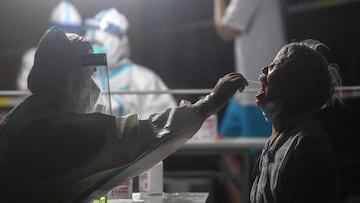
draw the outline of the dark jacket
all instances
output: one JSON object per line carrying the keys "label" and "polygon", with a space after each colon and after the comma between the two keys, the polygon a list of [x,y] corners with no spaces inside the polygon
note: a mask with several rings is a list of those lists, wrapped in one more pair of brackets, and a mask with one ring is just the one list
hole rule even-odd
{"label": "dark jacket", "polygon": [[332,202],[336,196],[337,178],[337,166],[333,150],[326,135],[317,121],[310,115],[306,114],[289,121],[287,125],[273,141],[271,145],[268,141],[264,148],[260,159],[258,171],[251,190],[250,198],[252,203],[324,203]]}

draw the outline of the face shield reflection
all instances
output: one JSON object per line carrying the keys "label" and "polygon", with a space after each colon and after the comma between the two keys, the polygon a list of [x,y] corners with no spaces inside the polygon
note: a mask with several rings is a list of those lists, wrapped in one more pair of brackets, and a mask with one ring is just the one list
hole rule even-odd
{"label": "face shield reflection", "polygon": [[91,113],[98,112],[107,114],[111,115],[112,114],[111,110],[111,106],[110,93],[108,71],[106,58],[106,54],[87,54],[82,57],[82,64],[83,68],[88,68],[90,74],[91,74],[90,78],[85,86],[81,91],[81,95],[79,95],[79,99],[84,106],[84,113]]}

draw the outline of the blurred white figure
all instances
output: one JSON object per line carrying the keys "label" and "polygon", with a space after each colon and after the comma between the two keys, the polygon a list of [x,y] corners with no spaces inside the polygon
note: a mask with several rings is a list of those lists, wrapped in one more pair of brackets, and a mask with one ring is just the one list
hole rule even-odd
{"label": "blurred white figure", "polygon": [[[167,90],[167,87],[160,77],[153,71],[143,66],[137,64],[130,60],[130,48],[127,33],[129,27],[129,23],[126,17],[115,8],[103,10],[93,17],[85,21],[85,38],[89,39],[93,46],[94,52],[99,53],[106,53],[107,57],[109,70],[110,90],[115,91],[127,90],[134,91],[144,91]],[[176,102],[173,96],[169,94],[124,94],[120,95],[111,95],[112,112],[117,115],[124,115],[134,113],[139,114],[141,118],[146,118],[151,114],[162,110],[169,107],[173,107],[177,106]]]}
{"label": "blurred white figure", "polygon": [[[82,18],[78,10],[70,3],[66,1],[61,1],[52,11],[49,20],[49,26],[57,26],[61,28],[67,32],[72,32],[81,35],[83,31]],[[17,79],[17,89],[22,90],[28,90],[27,83],[27,78],[30,71],[33,65],[35,52],[37,47],[32,47],[24,53],[21,60],[21,64],[19,72]]]}

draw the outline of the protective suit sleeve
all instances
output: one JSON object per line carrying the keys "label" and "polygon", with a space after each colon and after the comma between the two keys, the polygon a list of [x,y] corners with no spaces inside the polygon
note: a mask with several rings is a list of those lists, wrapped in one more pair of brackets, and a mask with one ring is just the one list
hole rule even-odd
{"label": "protective suit sleeve", "polygon": [[192,105],[169,109],[152,115],[147,120],[142,120],[135,114],[115,119],[117,131],[116,136],[112,134],[105,134],[105,140],[102,148],[97,155],[89,165],[94,170],[99,172],[99,173],[83,179],[74,185],[74,189],[78,195],[73,202],[87,201],[105,194],[111,189],[127,179],[135,176],[144,171],[149,169],[157,163],[173,153],[195,134],[207,117],[215,113],[226,104],[237,90],[242,91],[247,83],[244,77],[238,73],[230,73],[221,78],[215,86],[211,94]]}
{"label": "protective suit sleeve", "polygon": [[[191,107],[182,107],[178,108],[172,108],[156,114],[153,114],[148,120],[139,120],[137,115],[132,115],[117,120],[120,131],[118,135],[119,139],[121,139],[122,143],[124,149],[129,148],[131,149],[126,150],[128,159],[124,162],[129,162],[140,156],[149,149],[158,147],[157,145],[165,143],[169,139],[180,139],[184,141],[190,139],[195,132],[199,129],[204,120],[204,118],[200,115]],[[175,151],[181,145],[173,148],[171,151]],[[125,140],[127,144],[123,144]],[[131,143],[137,143],[135,144],[129,144]]]}
{"label": "protective suit sleeve", "polygon": [[[117,123],[118,133],[116,137],[110,136],[106,145],[106,148],[110,150],[104,157],[113,157],[111,163],[119,163],[123,164],[133,160],[141,155],[147,150],[153,148],[160,143],[170,138],[173,139],[182,139],[184,144],[186,139],[188,139],[198,130],[205,119],[211,115],[217,113],[233,96],[236,91],[243,91],[246,85],[248,84],[245,78],[239,73],[230,73],[219,79],[211,93],[204,98],[191,105],[185,107],[171,108],[159,113],[155,113],[145,120],[140,120],[137,115],[132,115],[125,117],[118,118]],[[168,151],[167,156],[174,151]],[[180,145],[172,148],[174,149],[180,147]],[[163,159],[158,159],[156,163]],[[121,153],[121,157],[117,155]]]}
{"label": "protective suit sleeve", "polygon": [[193,106],[187,107],[171,108],[161,112],[152,115],[149,119],[141,120],[135,114],[122,117],[116,119],[117,135],[106,134],[104,145],[97,155],[92,161],[88,163],[88,167],[93,171],[98,171],[98,173],[82,179],[72,186],[71,193],[75,194],[74,198],[74,202],[78,202],[87,201],[105,194],[109,190],[127,179],[135,176],[144,171],[149,169],[157,163],[173,153],[192,137],[201,126],[205,118],[195,110]]}

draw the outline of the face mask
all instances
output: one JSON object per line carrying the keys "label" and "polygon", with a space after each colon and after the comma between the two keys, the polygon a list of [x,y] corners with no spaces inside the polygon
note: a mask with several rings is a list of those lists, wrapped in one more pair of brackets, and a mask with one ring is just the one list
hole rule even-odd
{"label": "face mask", "polygon": [[96,104],[97,102],[101,91],[97,84],[92,80],[91,81],[91,85],[90,92],[89,103],[88,107],[87,112],[92,112],[95,107],[96,109]]}
{"label": "face mask", "polygon": [[278,102],[272,101],[274,102],[270,102],[263,107],[262,108],[263,114],[267,122],[272,122],[275,117],[281,112],[282,108],[282,107]]}
{"label": "face mask", "polygon": [[90,113],[95,112],[96,105],[100,94],[100,89],[95,82],[91,79],[89,82],[88,86],[83,89],[78,97],[76,101],[77,102],[78,110],[77,112],[82,113]]}
{"label": "face mask", "polygon": [[106,53],[106,50],[102,47],[98,45],[92,45],[93,51],[95,53]]}

